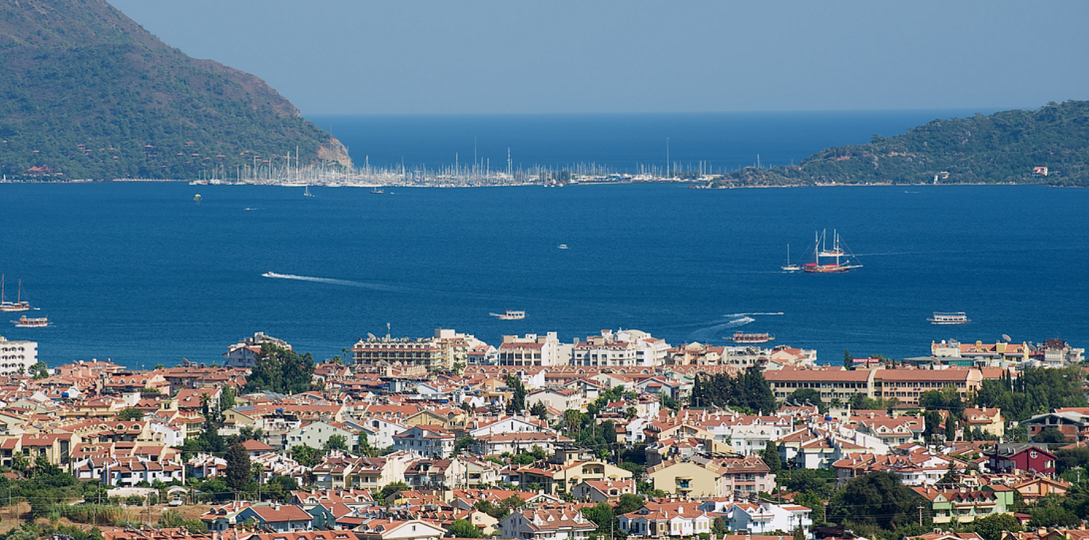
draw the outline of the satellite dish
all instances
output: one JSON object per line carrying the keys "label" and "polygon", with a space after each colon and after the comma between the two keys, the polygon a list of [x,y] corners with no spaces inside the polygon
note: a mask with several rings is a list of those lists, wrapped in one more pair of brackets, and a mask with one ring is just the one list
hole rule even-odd
{"label": "satellite dish", "polygon": [[1002,339],[1006,342],[1012,342],[1012,339],[1007,334],[1003,334],[1002,337]]}
{"label": "satellite dish", "polygon": [[367,336],[368,334],[369,339],[373,340],[377,340],[376,336],[372,333],[368,332]]}

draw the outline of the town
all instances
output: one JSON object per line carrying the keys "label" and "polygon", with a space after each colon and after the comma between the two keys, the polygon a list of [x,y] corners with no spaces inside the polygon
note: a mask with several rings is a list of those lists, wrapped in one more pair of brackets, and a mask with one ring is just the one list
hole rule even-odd
{"label": "town", "polygon": [[804,539],[1049,540],[1089,538],[1089,475],[1080,474],[1089,463],[1089,416],[1084,351],[1055,338],[1036,343],[931,341],[929,353],[913,358],[856,357],[844,350],[842,363],[818,364],[817,352],[783,345],[686,343],[674,346],[637,329],[608,331],[563,343],[555,333],[504,336],[496,346],[451,329],[437,329],[432,337],[368,337],[344,348],[345,356],[316,362],[281,339],[258,332],[226,347],[221,363],[132,370],[108,361],[89,360],[51,368],[37,360],[37,342],[0,340],[0,466],[8,497],[2,510],[5,537],[26,540],[44,535],[81,540],[429,540],[443,537],[554,540],[597,538]]}

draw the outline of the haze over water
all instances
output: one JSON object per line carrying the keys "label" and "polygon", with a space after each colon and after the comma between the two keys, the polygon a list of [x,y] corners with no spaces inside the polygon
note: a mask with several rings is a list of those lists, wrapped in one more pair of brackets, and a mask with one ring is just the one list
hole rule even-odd
{"label": "haze over water", "polygon": [[[720,344],[736,330],[773,333],[777,343],[817,349],[821,361],[839,363],[843,352],[903,357],[927,354],[931,340],[993,341],[1005,333],[1019,341],[1058,337],[1082,347],[1089,343],[1089,290],[1080,283],[1089,264],[1089,239],[1080,216],[1089,201],[1089,192],[1032,186],[936,186],[722,190],[690,190],[676,184],[458,189],[393,188],[380,196],[352,188],[312,188],[315,198],[302,197],[302,188],[107,183],[51,185],[0,184],[0,197],[6,202],[0,246],[9,300],[21,278],[24,294],[53,324],[45,329],[16,329],[5,321],[19,316],[6,314],[0,335],[39,341],[39,357],[54,366],[70,361],[108,358],[131,367],[175,364],[182,357],[205,363],[217,362],[228,345],[259,330],[280,337],[320,359],[340,353],[369,332],[382,335],[389,321],[394,336],[428,337],[436,327],[453,328],[496,344],[503,334],[557,331],[564,342],[618,327],[643,329],[674,344],[696,340]],[[788,242],[796,261],[810,248],[815,229],[837,229],[865,268],[843,275],[782,274]],[[934,327],[925,321],[932,311],[966,311],[974,322],[960,327]],[[524,321],[498,321],[487,314],[510,309],[527,311]],[[821,147],[851,142],[832,123]],[[734,133],[707,144],[744,148],[745,136]],[[287,279],[261,277],[267,271],[294,276]]]}

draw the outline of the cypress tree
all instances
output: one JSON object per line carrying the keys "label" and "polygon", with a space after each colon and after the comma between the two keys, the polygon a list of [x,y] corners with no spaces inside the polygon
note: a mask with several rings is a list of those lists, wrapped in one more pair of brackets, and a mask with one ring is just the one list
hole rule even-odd
{"label": "cypress tree", "polygon": [[226,477],[226,482],[232,490],[239,491],[245,488],[251,480],[252,472],[250,457],[240,442],[232,445],[226,454],[225,458],[227,462]]}

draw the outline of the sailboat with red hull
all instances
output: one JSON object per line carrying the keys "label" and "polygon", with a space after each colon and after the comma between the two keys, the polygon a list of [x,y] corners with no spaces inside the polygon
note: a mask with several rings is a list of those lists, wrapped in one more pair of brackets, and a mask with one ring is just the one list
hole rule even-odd
{"label": "sailboat with red hull", "polygon": [[807,263],[802,270],[807,273],[841,273],[863,267],[854,258],[853,254],[848,255],[845,245],[841,246],[841,241],[838,233],[834,231],[832,248],[827,250],[826,239],[826,230],[819,234],[815,233],[814,262]]}

